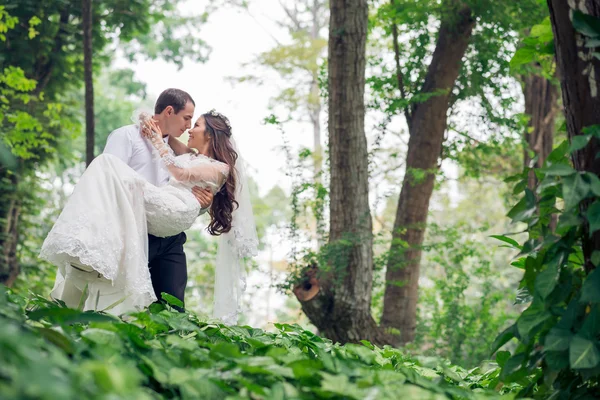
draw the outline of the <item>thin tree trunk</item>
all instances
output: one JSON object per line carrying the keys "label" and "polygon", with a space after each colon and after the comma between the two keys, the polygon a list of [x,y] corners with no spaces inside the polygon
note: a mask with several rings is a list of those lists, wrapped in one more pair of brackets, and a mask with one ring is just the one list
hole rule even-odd
{"label": "thin tree trunk", "polygon": [[[552,150],[554,133],[554,126],[556,115],[558,111],[558,88],[549,80],[537,74],[530,74],[523,77],[523,89],[525,101],[525,113],[530,116],[528,129],[525,133],[525,141],[527,145],[524,150],[524,164],[528,167],[532,159],[529,151],[533,151],[537,157],[537,161],[534,167],[541,168]],[[529,188],[532,189],[537,185],[537,180],[533,171],[529,177]]]}
{"label": "thin tree trunk", "polygon": [[10,287],[16,279],[20,271],[17,255],[17,248],[19,233],[18,229],[20,217],[21,203],[15,192],[18,184],[18,177],[16,174],[9,172],[5,175],[6,170],[2,170],[2,174],[5,181],[4,185],[9,185],[13,193],[4,193],[3,199],[7,202],[1,206],[3,225],[0,234],[0,247],[1,251],[0,268],[0,282]]}
{"label": "thin tree trunk", "polygon": [[95,135],[94,122],[94,100],[93,87],[92,44],[92,0],[82,0],[82,18],[83,32],[84,70],[85,92],[85,106],[86,128],[86,167],[94,160]]}
{"label": "thin tree trunk", "polygon": [[[584,47],[583,37],[574,30],[570,15],[570,3],[586,14],[600,18],[600,0],[574,0],[568,2],[564,0],[548,0],[559,72],[560,72],[563,103],[569,139],[581,134],[584,127],[600,124],[600,100],[598,82],[600,75],[600,61],[592,55],[595,49]],[[600,141],[594,138],[586,147],[576,152],[572,157],[575,168],[580,171],[587,171],[600,176],[600,158],[596,157],[600,150]],[[594,250],[600,250],[600,231],[596,231],[591,237],[588,233],[584,235],[583,249],[585,262],[584,266],[587,272],[595,268],[591,260],[591,255]],[[592,201],[582,201],[581,211],[585,211]],[[586,225],[585,231],[589,232],[589,225]]]}
{"label": "thin tree trunk", "polygon": [[321,288],[313,298],[304,298],[297,292],[303,310],[320,333],[334,341],[344,342],[357,342],[363,338],[382,345],[385,341],[370,313],[373,269],[372,224],[368,198],[368,167],[367,144],[364,128],[365,105],[364,100],[366,57],[366,43],[368,19],[368,5],[366,0],[331,0],[330,5],[329,56],[329,135],[331,180],[330,185],[330,243],[337,258],[329,260],[333,271],[311,281]]}
{"label": "thin tree trunk", "polygon": [[447,112],[452,89],[458,76],[462,59],[467,49],[475,22],[470,9],[464,5],[459,7],[455,14],[442,20],[436,46],[421,93],[439,93],[425,102],[415,106],[411,116],[410,136],[406,164],[406,172],[403,182],[398,205],[386,274],[386,287],[384,297],[384,305],[381,323],[382,327],[396,334],[395,344],[404,344],[413,340],[415,335],[419,272],[422,246],[430,200],[432,194],[447,123]]}

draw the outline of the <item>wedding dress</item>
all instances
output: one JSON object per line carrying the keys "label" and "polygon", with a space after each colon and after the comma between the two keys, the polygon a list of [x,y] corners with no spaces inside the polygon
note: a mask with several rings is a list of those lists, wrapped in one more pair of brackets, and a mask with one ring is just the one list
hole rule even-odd
{"label": "wedding dress", "polygon": [[[152,286],[148,263],[147,233],[162,237],[172,236],[189,229],[199,214],[200,206],[190,189],[195,186],[208,187],[215,194],[226,181],[230,169],[227,165],[205,156],[189,153],[175,157],[171,149],[159,138],[154,136],[152,142],[172,177],[166,186],[157,188],[117,157],[107,154],[100,155],[93,161],[81,177],[68,201],[42,246],[40,257],[59,267],[51,296],[66,303],[68,307],[76,308],[82,303],[84,310],[103,310],[117,315],[130,311],[140,310],[157,300]],[[236,199],[241,206],[234,212],[231,232],[221,235],[216,266],[214,316],[230,324],[237,322],[241,294],[244,284],[242,258],[256,255],[258,242],[242,164],[238,162],[234,171],[238,176]]]}

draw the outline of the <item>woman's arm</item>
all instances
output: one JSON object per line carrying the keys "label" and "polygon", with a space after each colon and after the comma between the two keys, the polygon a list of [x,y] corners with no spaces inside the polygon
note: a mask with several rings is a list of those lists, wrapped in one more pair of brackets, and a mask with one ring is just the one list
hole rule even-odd
{"label": "woman's arm", "polygon": [[193,151],[184,144],[184,143],[177,139],[171,136],[169,136],[168,143],[171,148],[172,148],[176,155],[180,155],[192,152]]}
{"label": "woman's arm", "polygon": [[197,165],[190,167],[184,167],[178,163],[175,157],[169,150],[168,146],[164,143],[160,129],[152,120],[145,123],[142,129],[142,133],[152,144],[158,152],[163,162],[172,176],[180,182],[204,183],[208,184],[218,190],[225,181],[229,172],[228,167],[221,163],[208,163]]}

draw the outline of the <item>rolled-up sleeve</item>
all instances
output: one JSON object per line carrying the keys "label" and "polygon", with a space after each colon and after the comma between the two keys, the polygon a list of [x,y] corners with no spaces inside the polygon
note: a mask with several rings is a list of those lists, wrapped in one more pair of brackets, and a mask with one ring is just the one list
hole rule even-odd
{"label": "rolled-up sleeve", "polygon": [[112,132],[109,136],[106,143],[104,150],[104,154],[110,154],[116,156],[120,159],[127,164],[129,164],[132,154],[133,150],[132,142],[129,134],[127,130],[123,129],[119,129]]}

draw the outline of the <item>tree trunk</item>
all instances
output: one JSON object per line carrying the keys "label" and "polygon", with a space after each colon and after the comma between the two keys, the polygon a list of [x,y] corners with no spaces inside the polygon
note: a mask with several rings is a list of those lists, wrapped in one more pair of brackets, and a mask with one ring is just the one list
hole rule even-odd
{"label": "tree trunk", "polygon": [[[552,149],[553,143],[555,118],[558,111],[558,89],[551,81],[537,74],[530,74],[523,77],[523,87],[525,102],[525,113],[530,116],[530,119],[527,132],[525,132],[524,165],[528,167],[532,160],[530,156],[530,151],[533,151],[537,157],[537,161],[534,167],[541,168]],[[530,172],[528,187],[533,190],[537,184],[537,180],[533,171]]]}
{"label": "tree trunk", "polygon": [[95,135],[94,122],[94,106],[93,83],[92,48],[92,0],[82,0],[82,18],[83,32],[84,70],[85,92],[85,107],[86,129],[86,167],[94,160]]}
{"label": "tree trunk", "polygon": [[18,260],[17,258],[18,230],[20,215],[21,203],[16,193],[18,183],[18,179],[17,175],[6,170],[2,170],[3,185],[8,185],[9,189],[12,193],[3,193],[2,200],[6,201],[0,206],[2,225],[2,230],[0,233],[0,247],[1,251],[0,268],[0,282],[10,287],[16,279],[20,271]]}
{"label": "tree trunk", "polygon": [[364,102],[367,27],[368,23],[368,5],[366,0],[331,0],[330,5],[329,56],[329,135],[331,179],[330,186],[330,232],[329,243],[336,257],[330,260],[332,270],[320,276],[313,274],[311,283],[304,289],[311,290],[317,285],[319,290],[310,296],[302,297],[302,287],[296,293],[304,312],[323,335],[337,342],[357,342],[363,338],[379,344],[386,343],[370,312],[373,274],[372,224],[368,198],[368,167],[367,144],[364,128],[365,107]]}
{"label": "tree trunk", "polygon": [[[585,48],[582,35],[576,32],[570,19],[571,11],[569,4],[573,4],[579,10],[596,18],[600,18],[600,0],[574,0],[568,2],[564,0],[548,0],[558,66],[561,78],[562,97],[569,139],[581,134],[584,127],[600,124],[600,102],[598,82],[600,75],[600,61],[593,56],[594,48]],[[600,149],[600,141],[594,137],[586,147],[574,153],[572,158],[575,168],[580,171],[587,171],[600,176],[600,159],[596,157]],[[589,232],[589,225],[586,225],[583,246],[586,272],[595,269],[590,256],[594,250],[600,250],[600,231],[596,231],[590,238]],[[592,201],[583,201],[580,210],[584,212]]]}
{"label": "tree trunk", "polygon": [[415,105],[412,113],[405,174],[398,204],[386,274],[386,285],[381,326],[395,334],[394,344],[404,344],[413,340],[415,336],[419,270],[422,246],[430,200],[432,193],[447,122],[447,114],[451,92],[459,73],[462,59],[468,46],[475,21],[469,8],[461,4],[455,14],[443,19],[441,25],[436,46],[421,93],[439,93],[423,103]]}

